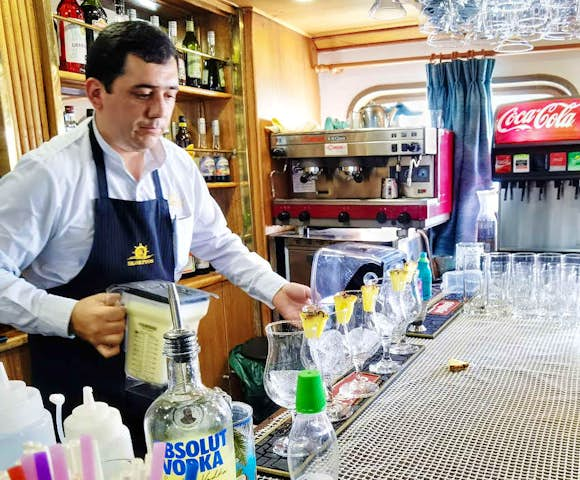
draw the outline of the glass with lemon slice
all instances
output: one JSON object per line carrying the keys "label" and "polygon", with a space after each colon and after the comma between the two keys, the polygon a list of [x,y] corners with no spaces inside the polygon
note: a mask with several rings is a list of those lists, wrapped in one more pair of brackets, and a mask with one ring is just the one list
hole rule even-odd
{"label": "glass with lemon slice", "polygon": [[352,406],[335,398],[333,394],[333,383],[335,379],[345,374],[351,367],[349,354],[342,335],[338,330],[340,322],[346,320],[343,310],[329,313],[330,308],[313,305],[308,305],[300,312],[300,316],[304,330],[303,356],[304,364],[311,368],[316,368],[321,372],[328,394],[326,412],[330,420],[334,422],[343,420],[349,417],[353,412]]}
{"label": "glass with lemon slice", "polygon": [[378,385],[367,378],[361,371],[366,361],[375,353],[379,346],[379,338],[373,326],[372,319],[379,290],[378,285],[365,285],[359,290],[352,290],[337,293],[334,297],[334,306],[337,313],[337,322],[344,334],[345,339],[355,371],[353,380],[343,385],[340,390],[339,395],[347,399],[365,398],[373,395],[378,390]]}
{"label": "glass with lemon slice", "polygon": [[406,341],[406,332],[408,327],[416,318],[420,311],[422,303],[421,296],[418,285],[417,262],[413,261],[407,261],[402,268],[389,270],[389,277],[391,282],[393,298],[392,304],[399,320],[397,327],[393,333],[393,338],[395,341],[391,344],[390,351],[392,353],[402,355],[409,355],[414,353],[419,350],[419,347]]}

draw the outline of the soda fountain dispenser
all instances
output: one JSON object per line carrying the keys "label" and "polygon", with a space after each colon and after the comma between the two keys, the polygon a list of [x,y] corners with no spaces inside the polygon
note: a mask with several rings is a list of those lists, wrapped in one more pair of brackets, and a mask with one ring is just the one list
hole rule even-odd
{"label": "soda fountain dispenser", "polygon": [[492,156],[492,179],[500,183],[498,218],[498,249],[506,251],[554,251],[569,252],[580,251],[580,166],[580,98],[567,97],[538,100],[504,105],[498,108],[495,117]]}

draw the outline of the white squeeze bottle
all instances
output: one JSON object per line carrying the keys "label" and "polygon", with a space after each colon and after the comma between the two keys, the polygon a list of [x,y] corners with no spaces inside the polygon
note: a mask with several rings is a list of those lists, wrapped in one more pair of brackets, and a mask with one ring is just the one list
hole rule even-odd
{"label": "white squeeze bottle", "polygon": [[23,453],[23,443],[28,442],[34,442],[49,446],[56,443],[51,414],[44,408],[39,389],[26,385],[24,381],[9,380],[2,362],[0,360],[0,471],[7,469],[15,464],[20,458]]}
{"label": "white squeeze bottle", "polygon": [[108,461],[123,459],[134,459],[134,454],[129,429],[122,423],[122,419],[118,409],[110,406],[104,402],[95,402],[91,386],[84,386],[83,391],[83,404],[74,408],[71,414],[64,421],[64,431],[66,441],[77,439],[84,435],[90,435],[98,446],[103,468],[104,478],[113,478],[118,466]]}

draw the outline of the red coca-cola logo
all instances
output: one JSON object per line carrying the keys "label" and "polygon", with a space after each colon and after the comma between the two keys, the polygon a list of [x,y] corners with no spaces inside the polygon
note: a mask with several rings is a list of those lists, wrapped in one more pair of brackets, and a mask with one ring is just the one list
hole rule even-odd
{"label": "red coca-cola logo", "polygon": [[569,99],[543,100],[518,104],[507,105],[499,109],[496,116],[495,144],[505,143],[550,142],[580,139],[580,99],[574,98]]}

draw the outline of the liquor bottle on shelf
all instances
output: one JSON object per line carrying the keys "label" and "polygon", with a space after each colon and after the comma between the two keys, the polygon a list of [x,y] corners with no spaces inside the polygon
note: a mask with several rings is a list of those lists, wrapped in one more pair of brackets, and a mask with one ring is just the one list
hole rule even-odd
{"label": "liquor bottle on shelf", "polygon": [[[59,20],[58,26],[60,49],[60,69],[75,73],[84,73],[85,68],[87,48],[85,35],[81,26]],[[84,15],[82,10],[75,0],[60,0],[57,9],[57,14],[60,16],[84,21]]]}
{"label": "liquor bottle on shelf", "polygon": [[120,22],[127,21],[128,17],[126,13],[125,4],[125,0],[115,0],[114,4],[115,6],[115,20],[116,22]]}
{"label": "liquor bottle on shelf", "polygon": [[65,131],[69,131],[75,129],[77,126],[77,122],[75,121],[75,117],[74,106],[70,105],[65,105],[64,120],[65,127]]}
{"label": "liquor bottle on shelf", "polygon": [[[207,60],[207,69],[208,75],[207,88],[211,90],[218,91],[225,91],[225,90],[220,79],[220,68],[223,71],[221,62],[214,58],[212,58]],[[215,44],[216,40],[214,31],[208,31],[207,36],[208,47],[208,51],[209,55],[215,56]],[[223,72],[222,75],[223,78]]]}
{"label": "liquor bottle on shelf", "polygon": [[206,131],[206,125],[205,118],[201,117],[198,120],[198,148],[204,149],[207,148]]}
{"label": "liquor bottle on shelf", "polygon": [[185,116],[180,116],[179,118],[178,129],[177,133],[175,137],[175,143],[182,148],[186,148],[191,142],[191,138],[189,133],[187,129],[187,125]]}
{"label": "liquor bottle on shelf", "polygon": [[151,25],[156,27],[159,28],[160,28],[160,23],[159,16],[155,15],[151,15],[153,16],[150,16],[150,21]]}
{"label": "liquor bottle on shelf", "polygon": [[[186,70],[185,61],[181,52],[177,52],[178,72],[178,77],[179,85],[186,85]],[[177,21],[168,21],[168,34],[173,44],[177,47]]]}
{"label": "liquor bottle on shelf", "polygon": [[210,262],[201,259],[197,257],[193,257],[195,258],[195,269],[196,275],[200,275],[209,273],[213,270],[214,270],[210,263]]}
{"label": "liquor bottle on shelf", "polygon": [[206,154],[201,157],[200,162],[199,168],[202,175],[206,183],[211,183],[215,181],[215,161],[213,156]]}
{"label": "liquor bottle on shelf", "polygon": [[215,157],[215,182],[230,182],[231,180],[229,161],[227,157],[223,154],[220,154]]}
{"label": "liquor bottle on shelf", "polygon": [[173,328],[164,334],[164,354],[167,358],[168,388],[151,405],[145,414],[144,425],[148,452],[152,454],[154,442],[165,442],[163,463],[164,478],[199,478],[207,478],[217,480],[236,479],[236,462],[234,450],[233,425],[230,401],[220,389],[210,389],[203,385],[199,365],[199,348],[196,333],[182,328],[179,310],[179,300],[176,287],[171,284],[169,299],[172,316]]}
{"label": "liquor bottle on shelf", "polygon": [[131,8],[127,10],[128,20],[131,21],[136,21],[138,20],[137,16],[137,12],[136,9],[132,8]]}
{"label": "liquor bottle on shelf", "polygon": [[[85,24],[86,23],[90,25],[106,26],[107,22],[107,15],[102,5],[101,0],[84,0],[81,4],[81,8],[83,12]],[[86,28],[85,31],[87,50],[91,47],[97,35],[93,30]]]}
{"label": "liquor bottle on shelf", "polygon": [[[186,85],[194,87],[200,88],[202,83],[202,61],[200,55],[188,52],[186,54]],[[182,42],[183,47],[191,50],[200,51],[200,45],[197,39],[195,32],[194,20],[190,17],[186,22],[186,33]]]}
{"label": "liquor bottle on shelf", "polygon": [[212,121],[212,147],[214,150],[218,150],[221,148],[220,141],[220,133],[219,120],[217,119]]}

